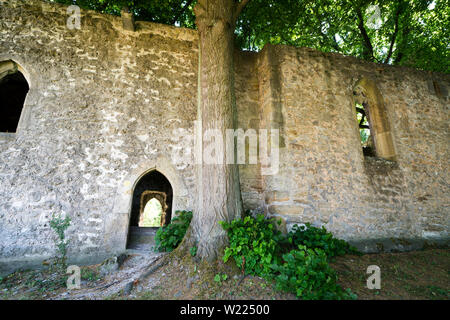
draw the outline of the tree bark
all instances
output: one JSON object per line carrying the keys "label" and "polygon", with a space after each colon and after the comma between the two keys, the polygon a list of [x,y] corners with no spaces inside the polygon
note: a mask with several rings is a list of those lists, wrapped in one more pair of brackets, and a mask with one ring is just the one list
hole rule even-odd
{"label": "tree bark", "polygon": [[[199,0],[194,8],[199,37],[199,101],[198,116],[202,124],[202,132],[212,129],[222,134],[222,140],[225,152],[226,129],[234,129],[236,122],[236,107],[234,89],[234,36],[235,22],[244,2],[236,3],[232,0]],[[204,159],[197,169],[197,183],[198,193],[192,221],[184,242],[184,247],[197,245],[197,256],[208,261],[216,260],[227,241],[227,234],[217,222],[222,221],[229,221],[241,216],[243,210],[241,197],[238,166],[234,164],[226,164],[226,156],[224,151],[220,156],[222,163],[212,164],[204,164],[209,159]],[[202,141],[203,151],[210,142]]]}

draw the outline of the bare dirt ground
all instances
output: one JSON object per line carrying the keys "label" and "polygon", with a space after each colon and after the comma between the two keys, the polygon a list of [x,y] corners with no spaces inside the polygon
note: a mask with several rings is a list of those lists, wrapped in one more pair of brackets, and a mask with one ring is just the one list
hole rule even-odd
{"label": "bare dirt ground", "polygon": [[[12,274],[0,280],[0,300],[21,299],[73,300],[134,299],[189,299],[272,300],[297,299],[292,295],[275,290],[273,283],[258,277],[243,277],[241,272],[229,264],[208,265],[195,262],[190,257],[166,256],[162,253],[130,253],[118,270],[102,277],[99,273],[100,265],[82,267],[81,289],[67,290],[62,280],[58,278],[58,274],[50,270],[42,271],[23,271]],[[337,258],[332,264],[338,274],[339,282],[344,288],[349,288],[361,299],[435,299],[448,300],[450,296],[450,249],[428,249],[427,250],[401,253],[368,254],[361,256],[349,255]],[[381,270],[381,290],[368,290],[365,282],[369,276],[366,272],[368,265],[378,265]],[[153,270],[155,266],[159,266],[164,262],[160,268]]]}
{"label": "bare dirt ground", "polygon": [[[450,300],[450,249],[426,249],[428,250],[397,253],[368,254],[361,256],[350,256],[338,257],[335,262],[331,264],[338,274],[339,283],[346,288],[351,288],[352,292],[356,293],[359,299],[388,299],[392,300],[403,299]],[[366,286],[367,277],[371,276],[365,273],[369,265],[376,265],[380,267],[381,273],[381,290],[368,290]]]}

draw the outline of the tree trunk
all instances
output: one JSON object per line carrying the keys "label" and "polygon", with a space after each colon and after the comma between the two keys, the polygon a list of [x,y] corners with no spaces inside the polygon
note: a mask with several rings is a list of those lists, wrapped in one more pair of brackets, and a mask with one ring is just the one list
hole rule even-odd
{"label": "tree trunk", "polygon": [[[220,133],[224,148],[224,152],[219,157],[221,163],[209,164],[204,163],[210,159],[203,158],[202,164],[198,164],[197,177],[198,194],[192,222],[184,246],[197,245],[197,257],[211,261],[215,260],[227,241],[227,234],[217,222],[222,221],[228,221],[241,216],[243,210],[240,189],[238,168],[236,164],[226,164],[225,143],[226,129],[234,129],[236,122],[236,107],[234,89],[234,66],[233,62],[234,44],[234,31],[237,12],[235,0],[199,0],[195,8],[196,20],[199,37],[199,98],[198,117],[201,121],[203,134],[206,130],[215,130]],[[211,143],[209,141],[202,141],[202,151]]]}

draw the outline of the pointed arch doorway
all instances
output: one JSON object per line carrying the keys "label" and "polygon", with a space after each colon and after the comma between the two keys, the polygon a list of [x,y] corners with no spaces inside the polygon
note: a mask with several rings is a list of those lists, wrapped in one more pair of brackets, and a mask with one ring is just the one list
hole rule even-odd
{"label": "pointed arch doorway", "polygon": [[127,243],[127,249],[150,250],[154,243],[154,237],[159,227],[169,224],[171,220],[173,192],[172,186],[167,178],[157,170],[152,170],[141,177],[134,188],[130,218]]}

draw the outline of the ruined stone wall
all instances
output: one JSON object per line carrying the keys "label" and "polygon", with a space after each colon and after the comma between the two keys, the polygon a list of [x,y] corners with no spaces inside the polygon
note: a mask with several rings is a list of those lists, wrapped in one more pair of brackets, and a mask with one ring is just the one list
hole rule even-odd
{"label": "ruined stone wall", "polygon": [[[449,222],[449,125],[448,102],[449,76],[390,66],[382,66],[335,54],[326,54],[311,49],[282,46],[266,46],[261,55],[261,70],[272,74],[270,78],[272,82],[270,101],[263,109],[268,124],[280,128],[284,135],[284,145],[281,150],[279,175],[264,177],[267,210],[271,215],[283,217],[288,228],[294,223],[307,222],[325,226],[339,237],[352,240],[393,238],[400,239],[448,239]],[[356,83],[363,78],[373,81],[382,95],[396,155],[395,162],[363,156],[359,135],[353,93]]]}
{"label": "ruined stone wall", "polygon": [[179,147],[179,142],[173,134],[173,129],[184,128],[191,132],[196,115],[197,71],[198,66],[197,37],[195,31],[148,23],[138,23],[138,32],[124,32],[120,18],[82,10],[81,30],[69,30],[66,26],[67,14],[66,7],[39,1],[0,1],[0,61],[13,60],[22,67],[30,86],[18,132],[0,136],[0,259],[4,264],[19,265],[21,260],[49,257],[55,254],[55,232],[48,226],[53,212],[69,214],[73,221],[66,236],[70,240],[69,257],[93,257],[124,249],[133,187],[139,177],[147,171],[156,168],[169,179],[174,190],[174,210],[192,209],[192,195],[196,195],[194,171],[188,164],[172,164],[170,156],[174,148]]}
{"label": "ruined stone wall", "polygon": [[[197,110],[198,49],[196,31],[138,21],[136,32],[124,31],[120,18],[83,10],[81,30],[68,30],[66,7],[39,1],[0,0],[0,61],[13,60],[19,65],[30,86],[17,134],[0,134],[0,273],[18,267],[32,260],[40,261],[55,254],[55,234],[49,225],[52,213],[66,213],[73,219],[68,232],[69,256],[78,261],[95,261],[125,248],[133,190],[136,183],[148,170],[157,169],[171,182],[174,195],[173,210],[193,209],[196,192],[194,164],[174,162],[172,156],[184,150],[187,144],[183,137],[193,133]],[[287,230],[295,223],[311,222],[317,225],[324,225],[339,237],[351,240],[394,238],[401,239],[448,239],[449,215],[448,161],[449,157],[448,103],[449,77],[410,69],[382,66],[335,54],[326,54],[309,49],[267,45],[260,53],[235,52],[235,77],[238,129],[278,129],[280,133],[280,165],[278,174],[262,175],[260,165],[240,165],[241,190],[245,208],[282,218]],[[395,161],[364,157],[359,138],[353,92],[360,79],[368,79],[375,84],[383,100],[395,152]]]}
{"label": "ruined stone wall", "polygon": [[[259,129],[261,128],[259,80],[258,74],[258,54],[250,52],[238,52],[235,56],[235,81],[237,112],[237,128],[243,130],[244,134],[250,130],[254,130],[254,133],[259,134]],[[257,212],[263,213],[265,209],[265,205],[263,183],[263,178],[260,172],[260,161],[255,164],[249,164],[249,140],[246,140],[246,165],[239,165],[240,182],[244,208]]]}

